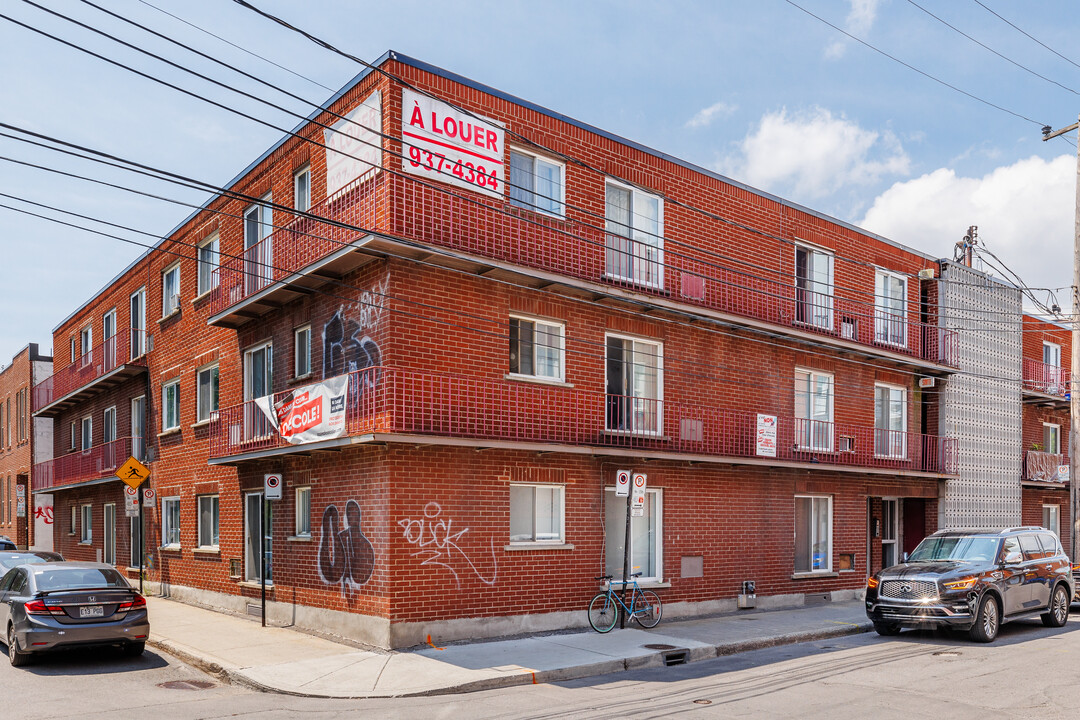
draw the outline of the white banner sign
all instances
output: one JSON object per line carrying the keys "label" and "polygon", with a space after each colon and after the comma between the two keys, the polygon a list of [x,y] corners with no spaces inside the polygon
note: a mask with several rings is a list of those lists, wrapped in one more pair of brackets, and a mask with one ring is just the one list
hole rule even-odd
{"label": "white banner sign", "polygon": [[756,454],[759,456],[776,457],[777,453],[777,416],[758,414],[757,419],[756,444]]}
{"label": "white banner sign", "polygon": [[361,104],[348,113],[330,128],[323,130],[326,149],[326,167],[327,197],[331,198],[358,179],[376,171],[381,167],[382,140],[379,135],[382,131],[381,93],[377,90]]}
{"label": "white banner sign", "polygon": [[337,438],[344,435],[349,375],[342,375],[320,383],[303,387],[286,394],[271,406],[272,396],[257,398],[255,402],[283,438],[292,444],[300,444]]}
{"label": "white banner sign", "polygon": [[503,196],[504,141],[503,124],[497,121],[478,118],[456,110],[447,104],[404,87],[402,98],[402,113],[403,169],[407,172],[494,196]]}

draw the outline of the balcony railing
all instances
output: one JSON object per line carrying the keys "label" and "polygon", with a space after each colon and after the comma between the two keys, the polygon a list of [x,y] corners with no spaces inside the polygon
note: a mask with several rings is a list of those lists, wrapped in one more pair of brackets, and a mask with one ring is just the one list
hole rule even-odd
{"label": "balcony railing", "polygon": [[[351,374],[346,415],[346,433],[353,436],[374,433],[468,438],[478,440],[598,447],[632,448],[689,455],[735,457],[951,474],[956,470],[956,439],[841,424],[777,417],[775,456],[759,456],[757,441],[758,413],[724,410],[719,408],[510,381],[495,381],[374,366]],[[288,444],[267,424],[254,401],[220,410],[211,421],[210,457],[219,458],[283,447]]]}
{"label": "balcony railing", "polygon": [[145,365],[145,332],[141,330],[127,329],[118,332],[43,381],[32,388],[32,412],[37,412],[58,400],[96,381],[119,367],[126,365]]}
{"label": "balcony railing", "polygon": [[1063,482],[1058,479],[1058,466],[1069,465],[1069,459],[1067,455],[1033,450],[1029,450],[1024,452],[1023,475],[1023,480],[1046,482]]}
{"label": "balcony railing", "polygon": [[[362,181],[343,195],[310,209],[313,214],[390,236],[471,253],[475,255],[676,300],[691,305],[796,328],[955,367],[958,362],[957,332],[913,321],[868,302],[810,292],[776,272],[772,278],[759,276],[760,270],[739,271],[723,266],[731,261],[688,256],[687,247],[635,237],[629,238],[584,223],[516,210],[496,200],[475,196],[467,199],[407,177],[384,174]],[[219,282],[211,301],[214,316],[358,239],[357,232],[303,218],[288,227],[276,231],[241,257],[222,262]],[[700,245],[720,245],[716,238],[704,237]],[[267,260],[273,267],[259,267]]]}
{"label": "balcony railing", "polygon": [[1064,398],[1069,394],[1070,371],[1060,367],[1025,358],[1023,362],[1023,388],[1029,391],[1058,396]]}
{"label": "balcony railing", "polygon": [[50,489],[108,477],[133,454],[141,455],[142,439],[127,437],[108,443],[64,455],[58,458],[33,465],[32,486],[33,491]]}

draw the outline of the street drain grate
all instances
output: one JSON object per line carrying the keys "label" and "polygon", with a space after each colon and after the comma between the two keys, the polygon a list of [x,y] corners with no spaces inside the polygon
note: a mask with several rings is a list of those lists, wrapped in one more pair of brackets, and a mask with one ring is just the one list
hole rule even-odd
{"label": "street drain grate", "polygon": [[654,650],[662,651],[669,650],[674,650],[675,646],[667,644],[646,644],[642,646],[647,649]]}
{"label": "street drain grate", "polygon": [[206,681],[194,680],[179,680],[160,683],[158,686],[165,689],[182,690],[199,690],[208,689],[214,687],[214,683]]}
{"label": "street drain grate", "polygon": [[692,701],[694,704],[703,705],[708,705],[712,704],[712,701],[707,699],[696,699]]}
{"label": "street drain grate", "polygon": [[953,657],[960,656],[962,653],[959,651],[948,650],[950,651],[938,651],[933,653],[933,656],[949,657]]}

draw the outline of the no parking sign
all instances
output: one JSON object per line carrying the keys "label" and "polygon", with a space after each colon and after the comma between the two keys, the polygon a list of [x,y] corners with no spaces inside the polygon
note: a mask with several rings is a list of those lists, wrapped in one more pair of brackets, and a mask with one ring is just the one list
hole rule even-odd
{"label": "no parking sign", "polygon": [[282,474],[274,473],[264,475],[264,497],[268,500],[278,500],[282,499]]}

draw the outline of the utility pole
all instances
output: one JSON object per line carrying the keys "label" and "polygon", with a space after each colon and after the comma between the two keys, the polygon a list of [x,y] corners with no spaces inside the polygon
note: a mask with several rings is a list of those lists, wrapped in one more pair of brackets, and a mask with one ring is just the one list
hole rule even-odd
{"label": "utility pole", "polygon": [[[1074,241],[1071,324],[1071,354],[1069,387],[1070,409],[1070,435],[1069,442],[1070,470],[1071,556],[1075,564],[1078,560],[1077,542],[1080,537],[1080,518],[1078,518],[1078,507],[1080,503],[1077,484],[1080,479],[1077,474],[1078,454],[1080,454],[1080,392],[1077,392],[1077,381],[1080,377],[1080,139],[1077,141],[1077,172],[1076,195],[1074,207]],[[1043,127],[1043,140],[1045,141],[1080,128],[1080,118],[1078,122],[1054,132],[1049,126]]]}

